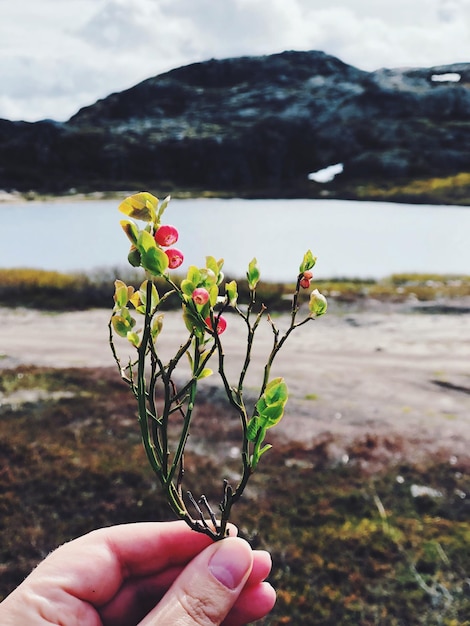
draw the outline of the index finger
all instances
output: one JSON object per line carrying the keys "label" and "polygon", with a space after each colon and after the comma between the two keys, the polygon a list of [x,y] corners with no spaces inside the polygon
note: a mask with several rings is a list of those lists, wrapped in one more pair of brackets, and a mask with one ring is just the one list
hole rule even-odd
{"label": "index finger", "polygon": [[[148,522],[120,525],[97,530],[61,546],[36,568],[31,576],[46,578],[50,575],[66,591],[72,595],[94,605],[99,606],[110,601],[127,578],[155,574],[177,565],[184,565],[213,541],[208,536],[191,530],[183,520],[173,522]],[[236,535],[233,525],[230,529],[230,535]]]}

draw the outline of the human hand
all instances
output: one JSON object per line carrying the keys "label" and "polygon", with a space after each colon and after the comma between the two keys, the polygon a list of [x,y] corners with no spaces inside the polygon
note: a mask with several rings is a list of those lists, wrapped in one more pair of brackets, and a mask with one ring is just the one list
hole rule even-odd
{"label": "human hand", "polygon": [[275,604],[275,591],[264,580],[271,569],[270,555],[263,551],[252,551],[247,542],[233,536],[213,544],[206,535],[192,531],[184,522],[151,522],[116,526],[97,530],[64,545],[49,555],[0,605],[0,623],[4,626],[52,626],[156,626],[241,626],[266,615]]}

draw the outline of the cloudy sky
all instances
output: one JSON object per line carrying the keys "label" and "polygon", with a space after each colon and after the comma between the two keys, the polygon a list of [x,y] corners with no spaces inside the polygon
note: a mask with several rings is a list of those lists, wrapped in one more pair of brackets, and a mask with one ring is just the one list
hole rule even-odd
{"label": "cloudy sky", "polygon": [[0,118],[33,121],[46,118],[66,120],[79,109],[115,91],[121,91],[147,78],[181,65],[212,58],[280,52],[287,49],[304,50],[322,50],[362,69],[371,70],[383,67],[416,66],[424,67],[459,62],[470,62],[470,0],[212,0],[0,0]]}

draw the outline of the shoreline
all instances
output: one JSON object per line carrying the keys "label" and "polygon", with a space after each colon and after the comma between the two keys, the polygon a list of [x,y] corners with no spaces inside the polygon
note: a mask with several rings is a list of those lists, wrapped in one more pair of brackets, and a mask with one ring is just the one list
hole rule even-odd
{"label": "shoreline", "polygon": [[[235,199],[258,200],[341,200],[355,202],[363,202],[433,206],[470,208],[470,199],[456,199],[451,196],[424,194],[392,194],[384,192],[368,193],[338,190],[324,188],[312,191],[296,190],[283,194],[266,190],[255,191],[251,190],[241,191],[187,190],[181,190],[151,191],[161,199],[169,195],[175,199]],[[77,202],[113,200],[122,200],[138,191],[136,190],[112,190],[66,193],[43,193],[32,190],[27,192],[8,192],[0,189],[0,206],[28,202],[34,203]]]}

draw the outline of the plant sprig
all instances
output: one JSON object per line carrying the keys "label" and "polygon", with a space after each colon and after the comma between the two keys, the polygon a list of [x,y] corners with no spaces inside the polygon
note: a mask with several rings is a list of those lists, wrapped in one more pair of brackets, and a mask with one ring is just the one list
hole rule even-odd
{"label": "plant sprig", "polygon": [[[125,198],[118,209],[130,219],[122,220],[121,225],[131,244],[128,259],[131,265],[145,269],[145,279],[137,289],[119,280],[115,281],[114,307],[109,324],[109,339],[112,352],[122,378],[129,386],[136,399],[142,440],[149,463],[157,476],[174,513],[196,531],[202,532],[217,540],[225,537],[232,507],[241,497],[251,475],[271,445],[263,443],[268,430],[277,424],[283,416],[288,396],[287,385],[282,377],[271,378],[271,367],[281,348],[294,330],[326,312],[326,298],[315,289],[311,293],[307,315],[298,321],[300,289],[309,288],[316,259],[309,249],[302,259],[291,304],[290,324],[285,332],[281,333],[263,305],[256,311],[256,290],[261,276],[256,259],[249,263],[247,274],[249,300],[245,308],[239,304],[237,281],[224,282],[223,261],[208,255],[205,267],[190,266],[179,286],[171,277],[170,271],[183,263],[183,254],[172,246],[178,239],[178,230],[173,226],[161,223],[170,198],[160,201],[147,191]],[[218,517],[204,495],[195,498],[191,492],[183,490],[184,455],[196,404],[198,382],[214,373],[209,366],[214,359],[228,399],[239,416],[241,428],[240,441],[241,477],[235,486],[223,478]],[[267,358],[257,401],[249,412],[243,393],[244,381],[250,366],[255,334],[264,316],[269,321],[273,335],[272,348]],[[241,317],[246,327],[246,346],[242,368],[235,384],[230,383],[225,366],[225,356],[221,336],[228,324],[225,314],[230,311]],[[164,327],[163,303],[171,294],[179,298],[183,321],[187,334],[172,358],[165,364],[158,352],[158,339]],[[136,352],[135,358],[123,366],[114,339],[116,335],[126,338]],[[183,419],[177,444],[172,446],[169,437],[169,426],[175,413]],[[177,387],[175,374],[184,359],[189,363],[189,376]],[[171,288],[160,299],[154,280],[162,277]],[[161,409],[157,405],[157,384],[162,389]],[[134,220],[143,221],[145,225],[141,230]]]}

